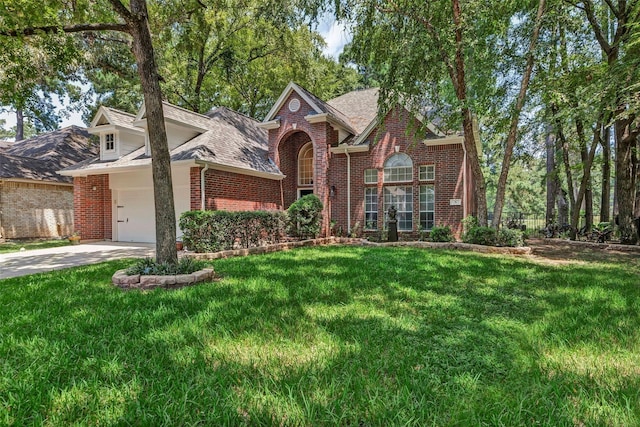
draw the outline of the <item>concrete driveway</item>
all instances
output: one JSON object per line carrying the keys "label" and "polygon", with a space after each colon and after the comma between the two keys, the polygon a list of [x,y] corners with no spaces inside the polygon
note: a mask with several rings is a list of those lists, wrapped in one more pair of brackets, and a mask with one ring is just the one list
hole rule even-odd
{"label": "concrete driveway", "polygon": [[32,250],[4,254],[0,254],[0,279],[15,277],[31,274],[67,268],[75,266],[92,264],[110,260],[125,258],[136,258],[151,257],[155,255],[155,244],[139,243],[104,242],[96,242],[77,245],[73,245],[55,248]]}

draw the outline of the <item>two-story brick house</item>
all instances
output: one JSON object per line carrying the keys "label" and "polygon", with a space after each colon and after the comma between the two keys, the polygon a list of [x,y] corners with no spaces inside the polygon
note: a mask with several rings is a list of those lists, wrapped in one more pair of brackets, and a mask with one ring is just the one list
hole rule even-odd
{"label": "two-story brick house", "polygon": [[[259,209],[285,209],[300,196],[314,192],[324,204],[323,233],[328,235],[332,221],[336,230],[353,230],[366,235],[384,228],[384,214],[392,204],[398,211],[398,228],[401,233],[416,233],[419,229],[428,230],[435,225],[449,225],[458,234],[461,230],[461,220],[473,210],[473,185],[461,135],[443,135],[431,125],[423,136],[416,136],[417,118],[401,107],[394,109],[381,120],[377,118],[377,89],[355,91],[325,102],[294,83],[290,83],[261,123],[227,108],[217,108],[203,116],[166,103],[164,108],[171,159],[176,213],[197,209],[250,210]],[[155,240],[154,210],[150,160],[144,107],[136,116],[102,106],[88,131],[101,137],[101,152],[99,157],[64,170],[62,174],[74,177],[75,201],[75,225],[85,239],[150,242]]]}

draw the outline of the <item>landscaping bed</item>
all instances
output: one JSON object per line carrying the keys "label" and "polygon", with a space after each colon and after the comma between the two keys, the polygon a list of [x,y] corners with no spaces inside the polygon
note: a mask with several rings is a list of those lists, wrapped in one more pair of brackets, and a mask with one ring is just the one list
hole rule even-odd
{"label": "landscaping bed", "polygon": [[207,268],[188,274],[164,275],[152,275],[128,274],[126,269],[116,271],[112,277],[112,283],[117,286],[123,289],[134,289],[147,290],[157,288],[177,288],[191,285],[210,280],[214,277],[214,268]]}

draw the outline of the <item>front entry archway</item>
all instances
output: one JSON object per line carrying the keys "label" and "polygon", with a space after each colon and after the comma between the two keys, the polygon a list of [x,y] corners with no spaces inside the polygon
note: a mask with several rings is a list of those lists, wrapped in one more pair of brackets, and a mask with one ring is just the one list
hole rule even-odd
{"label": "front entry archway", "polygon": [[279,168],[286,177],[282,182],[283,200],[285,209],[303,195],[314,193],[315,176],[314,153],[313,143],[309,135],[302,131],[298,131],[285,136],[278,145]]}

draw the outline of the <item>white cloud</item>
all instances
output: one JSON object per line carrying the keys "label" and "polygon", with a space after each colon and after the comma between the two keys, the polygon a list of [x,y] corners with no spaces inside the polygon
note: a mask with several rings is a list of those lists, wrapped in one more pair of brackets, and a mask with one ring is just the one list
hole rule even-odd
{"label": "white cloud", "polygon": [[337,60],[342,52],[345,45],[351,41],[352,37],[351,33],[348,30],[343,23],[336,21],[334,17],[329,15],[325,15],[317,30],[324,39],[327,45],[323,50],[323,53],[336,59]]}

